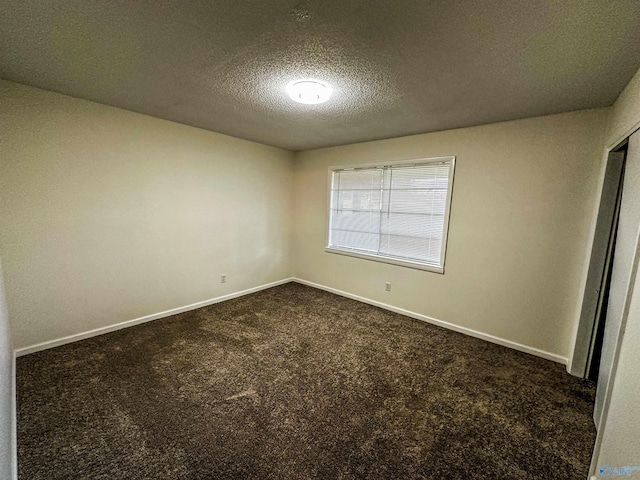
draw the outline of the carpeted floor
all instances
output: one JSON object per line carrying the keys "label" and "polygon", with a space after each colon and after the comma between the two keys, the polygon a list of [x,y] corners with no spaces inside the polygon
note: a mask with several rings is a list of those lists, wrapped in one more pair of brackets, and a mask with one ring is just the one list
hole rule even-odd
{"label": "carpeted floor", "polygon": [[458,479],[585,479],[595,436],[592,416],[594,385],[569,376],[563,366],[312,288],[292,283],[176,316],[19,358],[17,368],[19,468],[20,479]]}

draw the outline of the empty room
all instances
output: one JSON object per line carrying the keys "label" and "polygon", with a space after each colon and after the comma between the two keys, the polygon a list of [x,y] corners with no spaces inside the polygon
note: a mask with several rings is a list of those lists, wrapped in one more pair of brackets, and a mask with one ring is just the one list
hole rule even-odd
{"label": "empty room", "polygon": [[182,1],[0,0],[0,480],[100,479],[526,479],[590,480],[640,477],[640,282],[636,283],[640,253],[640,0],[559,0],[507,1],[366,0]]}

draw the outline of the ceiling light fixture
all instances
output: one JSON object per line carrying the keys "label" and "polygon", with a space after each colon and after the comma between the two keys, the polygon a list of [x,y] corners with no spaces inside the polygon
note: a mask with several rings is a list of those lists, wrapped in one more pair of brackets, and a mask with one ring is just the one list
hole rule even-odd
{"label": "ceiling light fixture", "polygon": [[330,97],[333,91],[333,90],[328,84],[314,80],[296,80],[287,85],[286,89],[291,99],[297,102],[305,104],[318,104],[326,102]]}

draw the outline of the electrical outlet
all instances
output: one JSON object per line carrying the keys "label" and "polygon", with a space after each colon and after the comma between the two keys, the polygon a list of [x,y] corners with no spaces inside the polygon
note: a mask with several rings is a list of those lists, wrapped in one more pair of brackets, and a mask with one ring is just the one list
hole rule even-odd
{"label": "electrical outlet", "polygon": [[387,291],[391,291],[391,282],[386,282],[385,285],[385,290]]}
{"label": "electrical outlet", "polygon": [[226,283],[226,274],[222,274],[220,278],[220,283]]}

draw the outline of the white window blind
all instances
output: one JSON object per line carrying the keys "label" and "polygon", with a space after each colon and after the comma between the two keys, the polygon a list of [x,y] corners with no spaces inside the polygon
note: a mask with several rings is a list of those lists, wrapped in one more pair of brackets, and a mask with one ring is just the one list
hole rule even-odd
{"label": "white window blind", "polygon": [[444,266],[444,258],[453,172],[454,157],[405,163],[358,168],[337,168],[332,170],[329,237],[327,249],[385,260],[395,260],[390,263],[407,263],[411,266],[422,265],[441,272]]}

